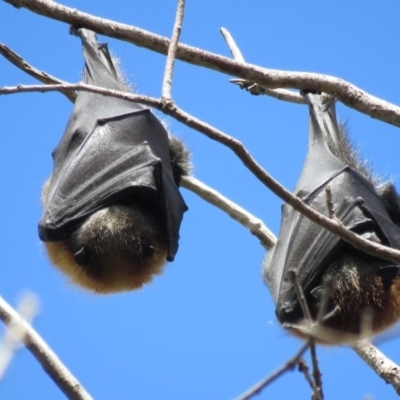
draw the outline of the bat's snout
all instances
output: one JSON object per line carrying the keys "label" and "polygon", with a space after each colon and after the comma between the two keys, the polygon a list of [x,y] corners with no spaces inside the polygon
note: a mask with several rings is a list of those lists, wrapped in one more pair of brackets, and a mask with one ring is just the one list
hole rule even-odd
{"label": "bat's snout", "polygon": [[304,317],[298,304],[297,303],[289,302],[285,302],[281,304],[276,308],[276,315],[278,319],[281,324],[293,324],[297,323],[304,318]]}
{"label": "bat's snout", "polygon": [[59,241],[60,241],[64,239],[64,235],[60,235],[60,230],[54,226],[51,222],[48,221],[43,218],[39,223],[38,226],[38,232],[40,240],[44,242]]}

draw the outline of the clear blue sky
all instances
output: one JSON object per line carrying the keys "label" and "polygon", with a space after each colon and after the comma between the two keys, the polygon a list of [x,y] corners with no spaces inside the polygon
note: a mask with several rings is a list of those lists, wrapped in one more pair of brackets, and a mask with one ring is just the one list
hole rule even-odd
{"label": "clear blue sky", "polygon": [[[95,399],[232,399],[283,363],[300,347],[300,342],[284,333],[275,317],[273,302],[261,278],[260,269],[265,252],[256,239],[230,218],[186,190],[181,190],[190,209],[183,220],[179,253],[162,275],[140,291],[110,296],[97,296],[72,287],[65,278],[49,264],[37,235],[37,223],[41,215],[40,190],[52,167],[51,152],[59,140],[73,106],[59,93],[35,94],[0,96],[0,170],[2,217],[0,264],[0,294],[14,305],[20,291],[31,290],[41,298],[42,310],[33,325]],[[270,68],[323,73],[343,78],[376,96],[399,104],[400,5],[398,1],[280,1],[204,1],[188,1],[181,41],[229,57],[229,52],[218,30],[223,26],[230,30],[248,62]],[[178,61],[174,78],[173,95],[180,107],[242,141],[266,170],[290,189],[294,187],[304,160],[307,143],[308,112],[306,107],[263,97],[254,97],[230,84],[227,76]],[[80,40],[68,34],[68,26],[0,2],[0,40],[38,68],[69,82],[79,81],[83,65]],[[279,229],[281,201],[250,174],[229,150],[173,120],[169,120],[171,131],[182,137],[192,151],[196,176],[262,219],[276,235]],[[363,399],[367,394],[376,399],[395,399],[395,392],[371,371],[349,348],[319,348],[326,399]],[[347,121],[352,136],[377,173],[396,181],[400,172],[400,134],[398,129],[338,105],[340,119]],[[170,0],[122,1],[66,1],[62,3],[104,17],[137,26],[170,37],[177,2]],[[0,399],[60,399],[64,398],[28,351],[20,350],[0,386]],[[165,57],[127,43],[101,37],[120,59],[125,71],[140,93],[160,96]],[[257,399],[310,399],[310,390],[301,374],[290,372],[264,391]],[[0,57],[0,86],[37,83]],[[395,338],[378,346],[395,361],[400,364],[399,339]]]}

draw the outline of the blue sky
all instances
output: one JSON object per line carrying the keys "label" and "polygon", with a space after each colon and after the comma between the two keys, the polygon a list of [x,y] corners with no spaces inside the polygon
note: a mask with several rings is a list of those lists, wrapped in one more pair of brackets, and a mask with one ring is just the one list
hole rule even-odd
{"label": "blue sky", "polygon": [[[0,96],[0,133],[3,140],[0,150],[2,219],[0,263],[0,294],[13,304],[23,290],[31,290],[41,298],[41,313],[33,324],[37,330],[87,389],[97,399],[231,399],[283,364],[302,344],[284,332],[275,318],[273,302],[261,278],[260,269],[265,252],[257,240],[229,217],[184,189],[182,193],[190,209],[184,218],[178,255],[161,276],[140,291],[110,296],[96,296],[71,286],[65,278],[49,264],[37,235],[37,223],[41,216],[40,191],[52,168],[51,152],[59,140],[72,108],[71,103],[58,93]],[[181,42],[227,56],[231,56],[218,30],[223,26],[231,32],[248,62],[269,68],[323,73],[343,78],[376,96],[399,104],[400,28],[398,21],[400,5],[397,1],[357,2],[267,1],[263,0],[219,2],[204,0],[187,2]],[[264,168],[288,188],[293,188],[299,175],[307,148],[308,111],[306,107],[259,96],[252,96],[229,83],[229,76],[178,61],[173,82],[173,94],[178,106],[242,141]],[[36,67],[67,81],[76,82],[80,79],[83,63],[80,40],[68,34],[68,26],[0,2],[0,40]],[[195,176],[260,217],[276,235],[279,229],[281,201],[250,174],[229,150],[169,118],[170,130],[184,139],[193,154]],[[361,399],[368,395],[378,400],[396,398],[394,390],[373,373],[349,348],[318,348],[326,399]],[[399,157],[400,137],[399,130],[338,104],[338,114],[348,125],[352,137],[378,174],[396,181],[400,173]],[[62,3],[102,17],[134,25],[170,37],[177,2],[169,0],[123,1],[103,2],[70,0]],[[20,350],[0,385],[0,399],[60,399],[64,397],[28,351]],[[122,66],[139,93],[160,96],[165,57],[130,44],[100,37],[121,60]],[[265,390],[257,399],[309,399],[310,390],[301,374],[293,370]],[[33,79],[0,58],[0,86],[35,83]],[[396,337],[379,345],[380,349],[400,364],[399,341]]]}

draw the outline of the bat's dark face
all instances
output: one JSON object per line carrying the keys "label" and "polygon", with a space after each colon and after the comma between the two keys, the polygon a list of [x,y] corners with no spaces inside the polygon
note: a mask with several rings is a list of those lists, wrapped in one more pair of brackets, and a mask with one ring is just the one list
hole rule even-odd
{"label": "bat's dark face", "polygon": [[[282,209],[281,227],[277,244],[268,257],[264,267],[264,276],[276,303],[276,314],[280,322],[295,334],[304,337],[309,334],[321,343],[335,343],[355,340],[361,336],[379,332],[393,324],[400,318],[400,288],[399,265],[372,257],[355,249],[337,236],[312,222],[285,203]],[[352,152],[345,134],[337,125],[333,101],[328,105],[323,104],[322,95],[308,93],[303,96],[308,103],[310,112],[309,149],[301,176],[294,193],[308,205],[326,216],[333,212],[346,228],[372,241],[390,247],[400,249],[400,199],[391,183],[376,186],[373,178],[365,174],[366,170]],[[298,292],[295,288],[293,270],[298,285],[305,298],[302,307]],[[312,319],[306,321],[304,308],[306,304]]]}
{"label": "bat's dark face", "polygon": [[[70,277],[71,281],[87,289],[100,293],[137,289],[160,273],[165,262],[173,260],[178,248],[180,222],[187,208],[177,187],[187,164],[187,152],[177,139],[169,140],[167,131],[161,123],[149,110],[136,103],[86,92],[80,92],[62,139],[53,153],[54,165],[53,174],[44,187],[42,198],[44,214],[39,224],[39,236],[44,242],[51,261]],[[123,90],[118,81],[116,71],[106,46],[98,44],[94,33],[80,28],[77,32],[82,39],[86,64],[84,82],[114,90]]]}

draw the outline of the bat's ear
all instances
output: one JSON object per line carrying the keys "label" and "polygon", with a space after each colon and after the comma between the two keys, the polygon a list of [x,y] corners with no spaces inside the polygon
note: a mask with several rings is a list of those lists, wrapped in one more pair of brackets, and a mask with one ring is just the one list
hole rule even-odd
{"label": "bat's ear", "polygon": [[400,271],[400,267],[397,265],[386,265],[388,266],[383,266],[377,270],[377,274],[382,278],[383,285],[385,290],[388,290],[393,283],[394,279],[398,276]]}

